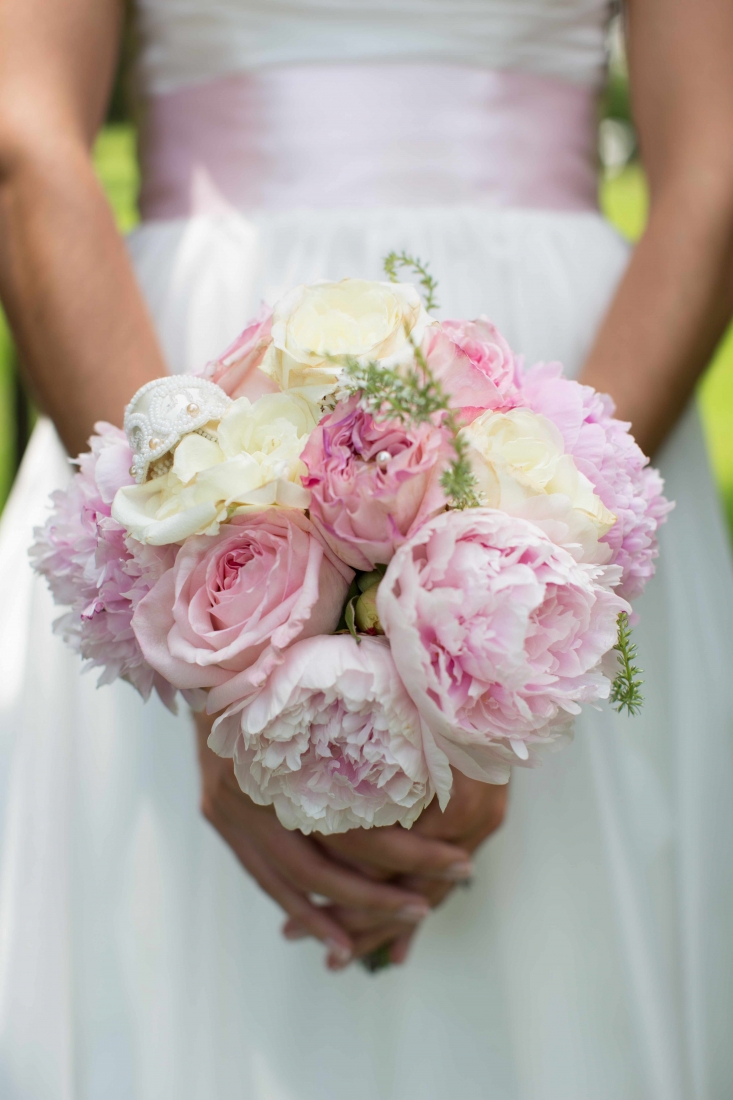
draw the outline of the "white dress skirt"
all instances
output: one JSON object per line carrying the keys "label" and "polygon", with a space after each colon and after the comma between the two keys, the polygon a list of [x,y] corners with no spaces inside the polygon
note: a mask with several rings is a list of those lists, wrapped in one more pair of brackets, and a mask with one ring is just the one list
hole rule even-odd
{"label": "white dress skirt", "polygon": [[[2,855],[0,865],[0,1097],[16,1100],[439,1100],[717,1100],[731,1095],[733,995],[733,572],[696,413],[691,407],[658,457],[676,508],[663,532],[658,572],[639,605],[638,643],[645,674],[646,707],[637,719],[590,711],[578,722],[574,744],[538,770],[515,769],[507,825],[480,850],[473,888],[459,891],[424,924],[408,965],[371,977],[357,966],[337,976],[326,971],[316,943],[287,944],[279,934],[283,916],[242,870],[223,842],[198,814],[199,784],[191,725],[121,684],[97,690],[49,626],[57,610],[25,561],[32,528],[45,516],[47,495],[69,472],[50,424],[38,425],[3,520],[0,544]],[[627,260],[627,247],[598,214],[427,208],[210,217],[142,226],[130,238],[131,254],[170,362],[189,370],[219,350],[258,304],[298,282],[356,274],[379,278],[381,258],[395,246],[429,257],[440,284],[443,315],[472,316],[485,309],[528,359],[557,357],[576,372]]]}

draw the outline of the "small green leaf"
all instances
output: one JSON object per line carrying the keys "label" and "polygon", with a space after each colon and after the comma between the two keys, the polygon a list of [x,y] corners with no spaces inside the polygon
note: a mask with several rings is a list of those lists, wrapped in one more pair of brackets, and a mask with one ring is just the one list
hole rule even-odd
{"label": "small green leaf", "polygon": [[428,266],[416,257],[412,257],[403,250],[402,253],[390,252],[383,262],[384,270],[391,282],[398,282],[398,268],[408,268],[414,271],[419,277],[419,282],[423,289],[425,297],[425,309],[430,312],[439,308],[435,295],[437,288],[437,280],[429,273]]}
{"label": "small green leaf", "polygon": [[641,691],[643,680],[639,679],[643,671],[634,664],[637,655],[636,646],[631,640],[631,630],[626,612],[621,612],[618,617],[618,639],[614,648],[618,654],[619,670],[613,682],[609,701],[615,705],[615,709],[620,713],[625,709],[630,716],[638,715],[643,705],[643,697]]}
{"label": "small green leaf", "polygon": [[386,566],[378,566],[372,571],[360,574],[357,579],[357,584],[360,592],[363,592],[374,585],[379,584],[386,571]]}
{"label": "small green leaf", "polygon": [[348,630],[359,645],[361,640],[356,628],[355,615],[356,602],[359,596],[353,596],[348,602],[345,607],[344,616]]}
{"label": "small green leaf", "polygon": [[391,944],[383,944],[361,959],[361,963],[364,969],[370,973],[376,973],[387,968],[392,965],[391,958]]}

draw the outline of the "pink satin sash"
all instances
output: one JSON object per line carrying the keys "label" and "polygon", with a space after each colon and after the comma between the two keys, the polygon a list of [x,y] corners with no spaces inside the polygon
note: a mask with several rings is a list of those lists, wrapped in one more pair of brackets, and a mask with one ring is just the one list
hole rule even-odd
{"label": "pink satin sash", "polygon": [[595,93],[593,88],[535,74],[439,64],[392,64],[304,66],[264,69],[151,97],[141,131],[142,190],[141,208],[144,219],[175,218],[234,207],[240,210],[472,204],[568,210],[596,209],[595,142]]}

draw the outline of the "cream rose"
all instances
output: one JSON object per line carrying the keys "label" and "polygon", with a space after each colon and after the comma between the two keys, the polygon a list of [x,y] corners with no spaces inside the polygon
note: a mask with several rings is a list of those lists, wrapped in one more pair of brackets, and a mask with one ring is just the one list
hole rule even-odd
{"label": "cream rose", "polygon": [[419,344],[430,321],[417,290],[410,284],[393,284],[354,279],[345,279],[339,282],[323,282],[295,288],[274,307],[272,322],[272,341],[260,367],[284,391],[297,392],[316,405],[338,388],[341,366],[328,357],[350,355],[364,361],[377,360],[387,365],[396,365],[411,360],[413,353],[408,334]]}
{"label": "cream rose", "polygon": [[116,495],[112,511],[113,517],[141,542],[157,545],[180,542],[194,534],[216,535],[221,524],[248,507],[279,505],[294,508],[307,508],[310,494],[301,486],[301,475],[307,472],[299,456],[315,423],[309,404],[297,395],[266,394],[253,403],[246,396],[234,401],[218,423],[208,425],[203,435],[195,432],[184,436],[173,452],[172,466],[166,473],[140,485],[123,486]]}
{"label": "cream rose", "polygon": [[571,455],[565,453],[562,434],[550,420],[525,408],[517,408],[505,413],[486,412],[461,431],[470,446],[470,461],[485,505],[534,522],[555,542],[568,548],[579,561],[604,564],[610,558],[610,548],[599,541],[612,527],[616,519],[594,492],[592,484],[577,468]]}

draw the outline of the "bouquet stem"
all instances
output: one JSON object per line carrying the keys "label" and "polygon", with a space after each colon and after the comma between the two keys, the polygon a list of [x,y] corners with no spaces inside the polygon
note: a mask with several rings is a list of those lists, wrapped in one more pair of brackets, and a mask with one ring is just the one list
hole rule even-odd
{"label": "bouquet stem", "polygon": [[370,973],[376,973],[387,968],[392,965],[391,958],[391,943],[387,943],[382,945],[363,957],[360,961],[365,970]]}

